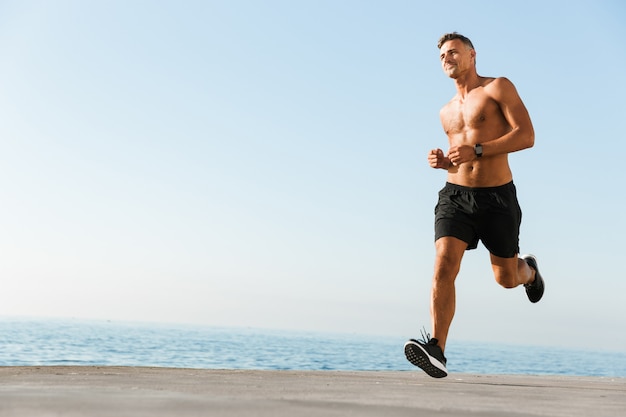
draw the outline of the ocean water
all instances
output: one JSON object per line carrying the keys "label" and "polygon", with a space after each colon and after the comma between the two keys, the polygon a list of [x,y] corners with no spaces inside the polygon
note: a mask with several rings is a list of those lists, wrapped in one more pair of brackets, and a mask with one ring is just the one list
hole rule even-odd
{"label": "ocean water", "polygon": [[[405,360],[403,351],[404,339],[398,338],[267,330],[243,328],[225,328],[179,325],[142,324],[104,321],[0,319],[0,366],[98,365],[222,369],[317,370],[367,370],[420,371]],[[447,348],[448,370],[452,373],[560,375],[626,377],[626,352],[594,352],[533,346],[499,345],[452,341]]]}

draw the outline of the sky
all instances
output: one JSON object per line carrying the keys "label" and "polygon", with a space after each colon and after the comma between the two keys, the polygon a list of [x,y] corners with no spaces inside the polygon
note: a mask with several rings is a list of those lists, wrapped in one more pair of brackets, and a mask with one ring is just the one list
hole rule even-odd
{"label": "sky", "polygon": [[430,149],[448,147],[437,112],[455,93],[453,82],[442,73],[436,41],[445,32],[458,31],[474,41],[479,75],[508,77],[515,85],[530,113],[536,133],[535,147],[509,156],[523,212],[520,252],[536,254],[547,287],[539,304],[529,303],[522,287],[507,290],[496,285],[485,248],[467,252],[457,282],[457,309],[448,344],[463,340],[626,351],[626,275],[624,271],[625,135],[626,6],[620,1],[535,1],[515,2],[316,0],[125,1],[22,0],[0,3],[0,317],[66,318],[178,323],[388,336],[400,339],[417,337],[422,326],[429,327],[429,295],[433,264],[433,209],[446,172],[429,168],[425,157]]}

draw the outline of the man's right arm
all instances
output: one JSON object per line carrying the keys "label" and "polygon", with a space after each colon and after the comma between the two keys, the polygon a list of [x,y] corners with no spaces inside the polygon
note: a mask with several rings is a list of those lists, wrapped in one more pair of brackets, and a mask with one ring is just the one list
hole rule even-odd
{"label": "man's right arm", "polygon": [[428,160],[429,164],[432,168],[444,169],[448,169],[452,167],[452,163],[450,159],[446,157],[441,149],[434,149],[429,152],[428,156]]}

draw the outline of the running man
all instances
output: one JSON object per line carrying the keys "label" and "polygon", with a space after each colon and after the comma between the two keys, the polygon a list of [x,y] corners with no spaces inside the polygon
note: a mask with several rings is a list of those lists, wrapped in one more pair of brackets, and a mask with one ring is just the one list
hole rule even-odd
{"label": "running man", "polygon": [[518,256],[521,215],[511,170],[508,163],[508,154],[532,147],[534,143],[534,130],[527,110],[512,83],[508,79],[478,76],[476,68],[476,52],[469,38],[454,32],[442,36],[438,43],[443,71],[454,81],[458,93],[440,110],[440,120],[450,143],[447,154],[441,149],[434,149],[427,155],[430,167],[447,170],[447,182],[439,194],[439,199],[435,209],[435,260],[431,294],[431,311],[432,339],[427,332],[421,341],[411,339],[405,345],[406,358],[434,378],[447,377],[445,349],[448,333],[455,311],[455,280],[459,272],[465,250],[476,249],[479,239],[490,253],[490,260],[496,282],[507,289],[523,285],[530,301],[535,304],[543,297],[544,282],[538,270],[536,258],[532,255]]}

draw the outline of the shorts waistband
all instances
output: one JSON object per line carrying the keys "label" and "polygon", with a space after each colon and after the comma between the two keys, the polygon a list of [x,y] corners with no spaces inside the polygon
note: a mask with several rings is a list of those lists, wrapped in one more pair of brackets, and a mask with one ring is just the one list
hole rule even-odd
{"label": "shorts waistband", "polygon": [[492,187],[468,187],[455,184],[448,182],[447,181],[444,188],[455,190],[469,192],[478,192],[476,193],[485,192],[496,192],[509,189],[514,187],[513,181],[510,182],[503,185]]}

